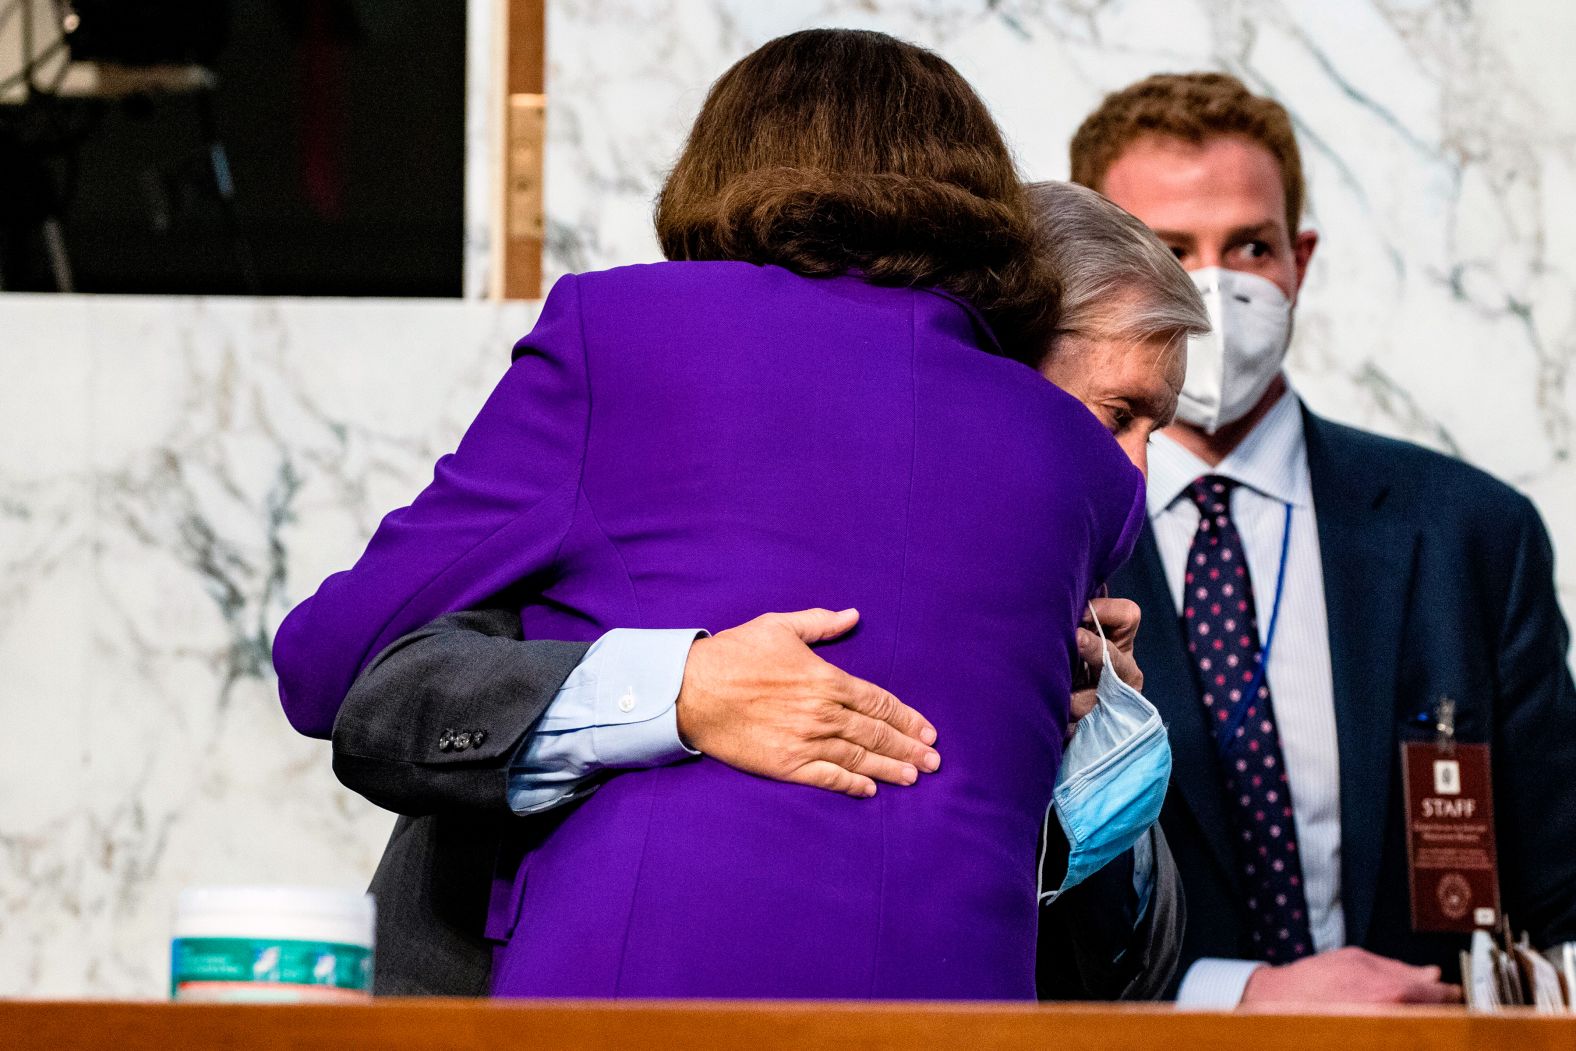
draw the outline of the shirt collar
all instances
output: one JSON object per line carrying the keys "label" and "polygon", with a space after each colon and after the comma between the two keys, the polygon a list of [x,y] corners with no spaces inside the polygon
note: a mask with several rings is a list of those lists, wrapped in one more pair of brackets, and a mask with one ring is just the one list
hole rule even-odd
{"label": "shirt collar", "polygon": [[1296,506],[1311,503],[1311,489],[1308,477],[1305,434],[1300,399],[1288,389],[1260,422],[1220,464],[1212,468],[1206,462],[1164,434],[1155,435],[1148,454],[1147,506],[1152,519],[1170,507],[1198,477],[1210,474],[1224,476],[1271,499]]}

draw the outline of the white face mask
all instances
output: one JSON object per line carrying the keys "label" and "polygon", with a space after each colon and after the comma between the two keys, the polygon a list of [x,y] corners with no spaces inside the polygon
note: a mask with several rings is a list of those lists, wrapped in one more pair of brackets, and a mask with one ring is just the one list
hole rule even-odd
{"label": "white face mask", "polygon": [[1277,286],[1262,277],[1212,266],[1189,273],[1202,294],[1213,326],[1208,334],[1189,338],[1186,374],[1177,409],[1177,418],[1213,434],[1221,427],[1240,420],[1252,410],[1280,372],[1289,343],[1291,327],[1291,303]]}

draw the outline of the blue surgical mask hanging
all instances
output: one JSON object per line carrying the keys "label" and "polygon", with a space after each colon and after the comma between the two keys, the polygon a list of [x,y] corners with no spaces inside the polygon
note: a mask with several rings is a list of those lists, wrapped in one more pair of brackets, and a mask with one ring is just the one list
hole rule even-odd
{"label": "blue surgical mask hanging", "polygon": [[1097,705],[1078,724],[1064,753],[1044,831],[1048,836],[1050,813],[1055,812],[1070,849],[1066,874],[1059,888],[1039,888],[1039,901],[1048,904],[1129,849],[1158,819],[1168,786],[1172,762],[1167,732],[1158,711],[1136,690],[1120,680],[1112,665],[1108,644],[1096,616],[1095,627],[1102,641],[1103,667],[1097,686]]}

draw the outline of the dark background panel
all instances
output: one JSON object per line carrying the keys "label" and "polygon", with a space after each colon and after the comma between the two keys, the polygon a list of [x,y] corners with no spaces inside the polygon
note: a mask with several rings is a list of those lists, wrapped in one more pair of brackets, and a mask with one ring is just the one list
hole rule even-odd
{"label": "dark background panel", "polygon": [[[326,295],[453,296],[461,293],[464,164],[465,14],[462,0],[139,0],[83,0],[74,46],[84,58],[125,53],[146,62],[163,51],[188,55],[212,54],[216,85],[211,93],[162,94],[111,101],[40,97],[26,107],[0,107],[0,260],[5,288],[53,288],[41,216],[57,213],[77,290],[90,292],[239,293]],[[228,178],[234,185],[229,205],[220,190]],[[221,144],[226,164],[216,160],[214,144]]]}

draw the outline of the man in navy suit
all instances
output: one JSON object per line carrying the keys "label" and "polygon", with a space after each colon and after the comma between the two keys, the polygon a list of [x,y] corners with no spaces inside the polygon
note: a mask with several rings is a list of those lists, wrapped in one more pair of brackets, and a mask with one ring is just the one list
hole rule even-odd
{"label": "man in navy suit", "polygon": [[1169,722],[1176,764],[1162,824],[1176,857],[1189,907],[1179,993],[1183,1003],[1433,1001],[1452,998],[1463,934],[1414,933],[1410,912],[1399,752],[1401,741],[1431,738],[1439,699],[1454,699],[1457,740],[1490,744],[1503,909],[1542,946],[1576,938],[1576,694],[1566,662],[1569,637],[1554,594],[1551,542],[1530,500],[1482,472],[1443,455],[1322,420],[1304,408],[1281,370],[1295,304],[1318,234],[1300,228],[1304,179],[1286,110],[1223,74],[1154,76],[1109,96],[1081,127],[1071,146],[1073,176],[1145,221],[1169,245],[1209,299],[1216,331],[1193,346],[1178,421],[1156,438],[1149,454],[1149,528],[1112,590],[1139,603],[1146,615],[1136,650],[1148,694]]}

